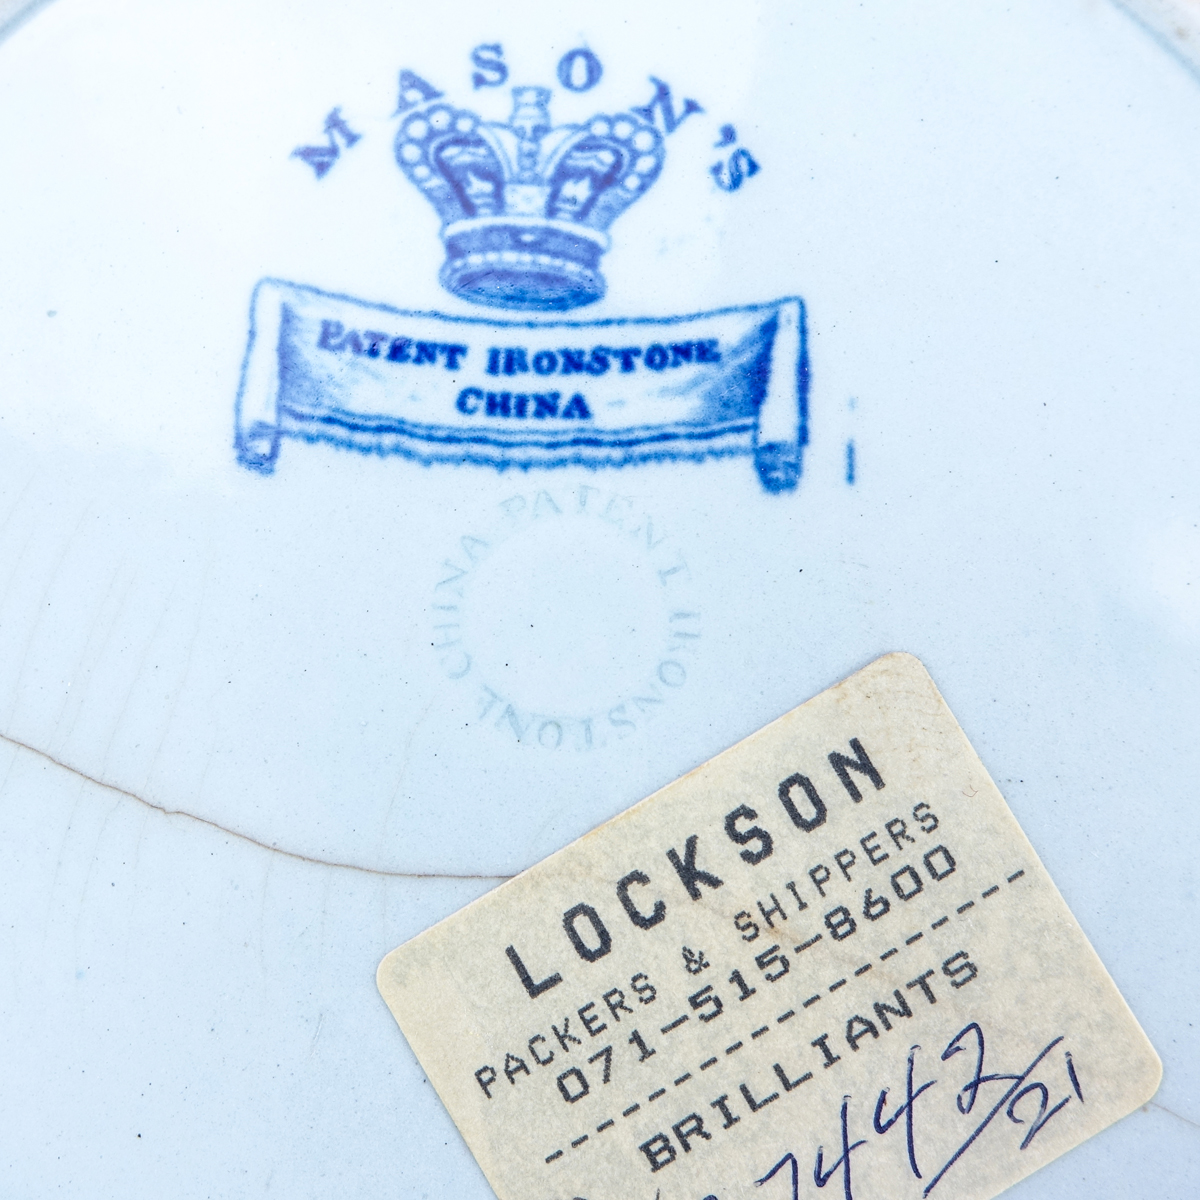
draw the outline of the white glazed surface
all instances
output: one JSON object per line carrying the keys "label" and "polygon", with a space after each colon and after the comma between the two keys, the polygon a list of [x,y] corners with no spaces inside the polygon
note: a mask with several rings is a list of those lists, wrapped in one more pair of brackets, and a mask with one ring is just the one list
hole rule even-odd
{"label": "white glazed surface", "polygon": [[[1194,463],[1200,371],[1200,89],[1116,8],[1089,2],[735,5],[443,6],[184,5],[61,0],[0,43],[0,110],[8,114],[0,195],[0,781],[0,1010],[5,1018],[0,1167],[19,1196],[487,1196],[485,1184],[373,988],[375,963],[401,941],[887,650],[921,656],[1165,1062],[1156,1102],[1013,1189],[1023,1197],[1188,1196],[1200,1171],[1200,1038],[1195,1027],[1197,669],[1200,665],[1200,497]],[[606,65],[595,92],[553,98],[560,121],[646,102],[651,73],[705,105],[671,137],[663,177],[614,225],[606,299],[581,316],[666,315],[801,294],[809,309],[812,439],[797,492],[767,495],[747,460],[502,473],[483,467],[433,467],[291,442],[271,479],[238,468],[230,444],[251,288],[268,275],[407,308],[486,316],[439,288],[438,220],[391,160],[396,71],[407,66],[501,120],[508,90],[471,91],[468,53],[481,42],[503,42],[515,83],[550,83],[560,53],[587,43]],[[435,653],[437,585],[468,534],[495,547],[466,586],[464,630],[487,683],[545,713],[599,713],[596,745],[550,751],[518,742],[472,680],[451,680]],[[687,569],[670,578],[699,620],[685,683],[624,727],[604,717],[651,676],[673,604],[633,529],[649,519]],[[334,103],[364,136],[319,183],[289,149],[313,140]],[[732,122],[764,170],[731,195],[708,180],[717,125]],[[501,505],[546,490],[561,517],[511,531]],[[585,487],[623,522],[570,508]],[[854,440],[858,471],[845,482],[845,445]]]}

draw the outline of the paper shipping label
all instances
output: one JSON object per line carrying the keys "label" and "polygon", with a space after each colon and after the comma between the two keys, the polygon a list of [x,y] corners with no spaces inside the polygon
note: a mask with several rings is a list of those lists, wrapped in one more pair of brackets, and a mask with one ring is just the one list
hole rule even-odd
{"label": "paper shipping label", "polygon": [[389,954],[378,970],[380,992],[501,1200],[786,1200],[800,1196],[908,1200],[935,1194],[985,1200],[1149,1100],[1162,1074],[1158,1058],[920,662],[895,653],[875,662]]}

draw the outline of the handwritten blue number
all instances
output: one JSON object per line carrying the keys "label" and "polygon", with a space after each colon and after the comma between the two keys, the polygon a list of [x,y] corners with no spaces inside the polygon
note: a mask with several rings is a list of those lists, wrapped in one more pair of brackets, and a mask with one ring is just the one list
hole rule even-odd
{"label": "handwritten blue number", "polygon": [[921,1179],[922,1175],[918,1167],[915,1153],[913,1111],[913,1103],[915,1099],[934,1085],[936,1081],[931,1079],[914,1092],[913,1085],[913,1072],[915,1053],[920,1047],[914,1045],[910,1050],[907,1063],[906,1094],[905,1103],[886,1121],[881,1120],[883,1110],[886,1104],[888,1092],[886,1088],[880,1092],[874,1113],[873,1124],[876,1133],[882,1135],[892,1128],[902,1115],[905,1117],[908,1157],[911,1170],[916,1178]]}
{"label": "handwritten blue number", "polygon": [[864,1138],[852,1144],[849,1143],[847,1111],[850,1097],[844,1095],[841,1109],[841,1135],[842,1153],[827,1172],[823,1171],[823,1147],[819,1146],[814,1171],[814,1182],[818,1188],[824,1188],[831,1178],[840,1168],[843,1172],[843,1180],[844,1200],[853,1200],[851,1172],[851,1152],[866,1143]]}
{"label": "handwritten blue number", "polygon": [[789,1152],[763,1177],[755,1181],[756,1186],[761,1186],[771,1179],[786,1165],[791,1165],[791,1188],[792,1200],[798,1200],[798,1163],[794,1154]]}

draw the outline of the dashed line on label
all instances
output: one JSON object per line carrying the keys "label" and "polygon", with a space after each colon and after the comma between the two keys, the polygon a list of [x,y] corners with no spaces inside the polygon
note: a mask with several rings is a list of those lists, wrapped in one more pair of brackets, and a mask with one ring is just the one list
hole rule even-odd
{"label": "dashed line on label", "polygon": [[[667,1034],[689,1020],[689,1014],[684,1014],[661,1028],[661,1034]],[[818,934],[794,947],[797,953],[803,952],[823,939],[823,935]],[[778,1097],[777,1092],[761,1101],[752,1101],[752,1097],[746,1096],[755,1111]],[[781,1024],[797,1016],[796,1009],[789,1009],[774,1019]],[[705,1071],[717,1064],[720,1059],[716,1056],[711,1056],[699,1065],[699,1071]],[[802,1002],[801,1007],[806,1009],[817,1003],[823,997],[818,992]],[[620,1113],[623,1118],[628,1118],[640,1110],[641,1104],[636,1102]],[[879,955],[879,961],[886,961],[900,952],[898,947],[892,947]],[[957,907],[954,911],[960,915],[970,910],[977,903],[972,899]],[[764,1025],[750,1033],[750,1039],[755,1040],[770,1031],[769,1025]],[[904,946],[912,946],[925,935],[921,930],[904,940]],[[731,1055],[744,1047],[744,1041],[738,1041],[725,1048],[725,1055]],[[647,1103],[652,1103],[667,1093],[665,1086],[648,1095]],[[585,1134],[569,1143],[572,1150],[588,1142],[590,1135]],[[599,1134],[616,1124],[611,1117],[597,1126],[595,1132]],[[852,973],[856,978],[870,971],[873,964],[868,961]],[[1006,877],[1006,882],[1011,884],[1024,877],[1025,870],[1021,869]],[[842,977],[827,988],[831,993],[846,985],[850,980]],[[1000,885],[996,884],[981,893],[984,900],[1000,892]],[[951,918],[947,915],[933,922],[930,928],[936,930],[949,923]],[[694,1077],[690,1071],[673,1080],[674,1086],[679,1086]],[[560,1148],[545,1158],[547,1164],[553,1163],[565,1154]],[[810,1071],[795,1082],[792,1087],[808,1081],[813,1077]]]}

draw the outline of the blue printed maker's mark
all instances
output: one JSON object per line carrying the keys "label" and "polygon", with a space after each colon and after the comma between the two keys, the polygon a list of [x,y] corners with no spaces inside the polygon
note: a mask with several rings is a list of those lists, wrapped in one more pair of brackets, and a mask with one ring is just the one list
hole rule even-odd
{"label": "blue printed maker's mark", "polygon": [[[240,463],[262,473],[273,471],[284,436],[431,462],[476,463],[502,468],[577,464],[593,466],[752,453],[763,487],[776,493],[796,487],[806,435],[807,364],[803,305],[798,298],[677,318],[548,323],[494,322],[402,311],[279,281],[263,280],[254,293],[251,333],[237,405],[236,447]],[[441,90],[407,69],[401,72],[395,156],[399,168],[438,210],[447,258],[439,278],[448,291],[474,304],[552,314],[594,303],[607,291],[600,264],[614,219],[650,189],[665,165],[664,137],[703,106],[689,98],[677,113],[669,86],[657,78],[650,103],[576,124],[552,125],[548,87],[516,86],[508,122],[488,121],[447,101]],[[327,144],[295,151],[322,178],[341,152],[362,140],[334,107],[326,119]],[[602,65],[582,47],[559,60],[557,78],[569,92],[587,91],[601,79]],[[500,86],[508,76],[499,44],[476,48],[474,86]],[[743,148],[711,174],[719,186],[730,192],[761,168]],[[732,145],[737,133],[726,124],[718,146]]]}
{"label": "blue printed maker's mark", "polygon": [[543,87],[514,87],[514,110],[508,124],[482,121],[475,113],[442,103],[423,108],[402,122],[395,145],[397,164],[434,205],[443,221],[442,236],[448,256],[440,277],[447,290],[479,304],[538,311],[561,311],[594,302],[604,295],[605,283],[598,262],[610,244],[606,229],[657,180],[664,159],[662,139],[654,125],[632,112],[611,116],[598,114],[585,125],[552,126],[548,106],[551,92]]}
{"label": "blue printed maker's mark", "polygon": [[268,278],[254,293],[250,336],[236,408],[236,450],[240,464],[263,473],[273,472],[284,437],[433,462],[529,468],[573,463],[591,467],[741,454],[752,455],[763,486],[774,493],[796,487],[805,443],[808,375],[803,302],[796,298],[681,317],[550,323],[500,322],[405,311]]}

